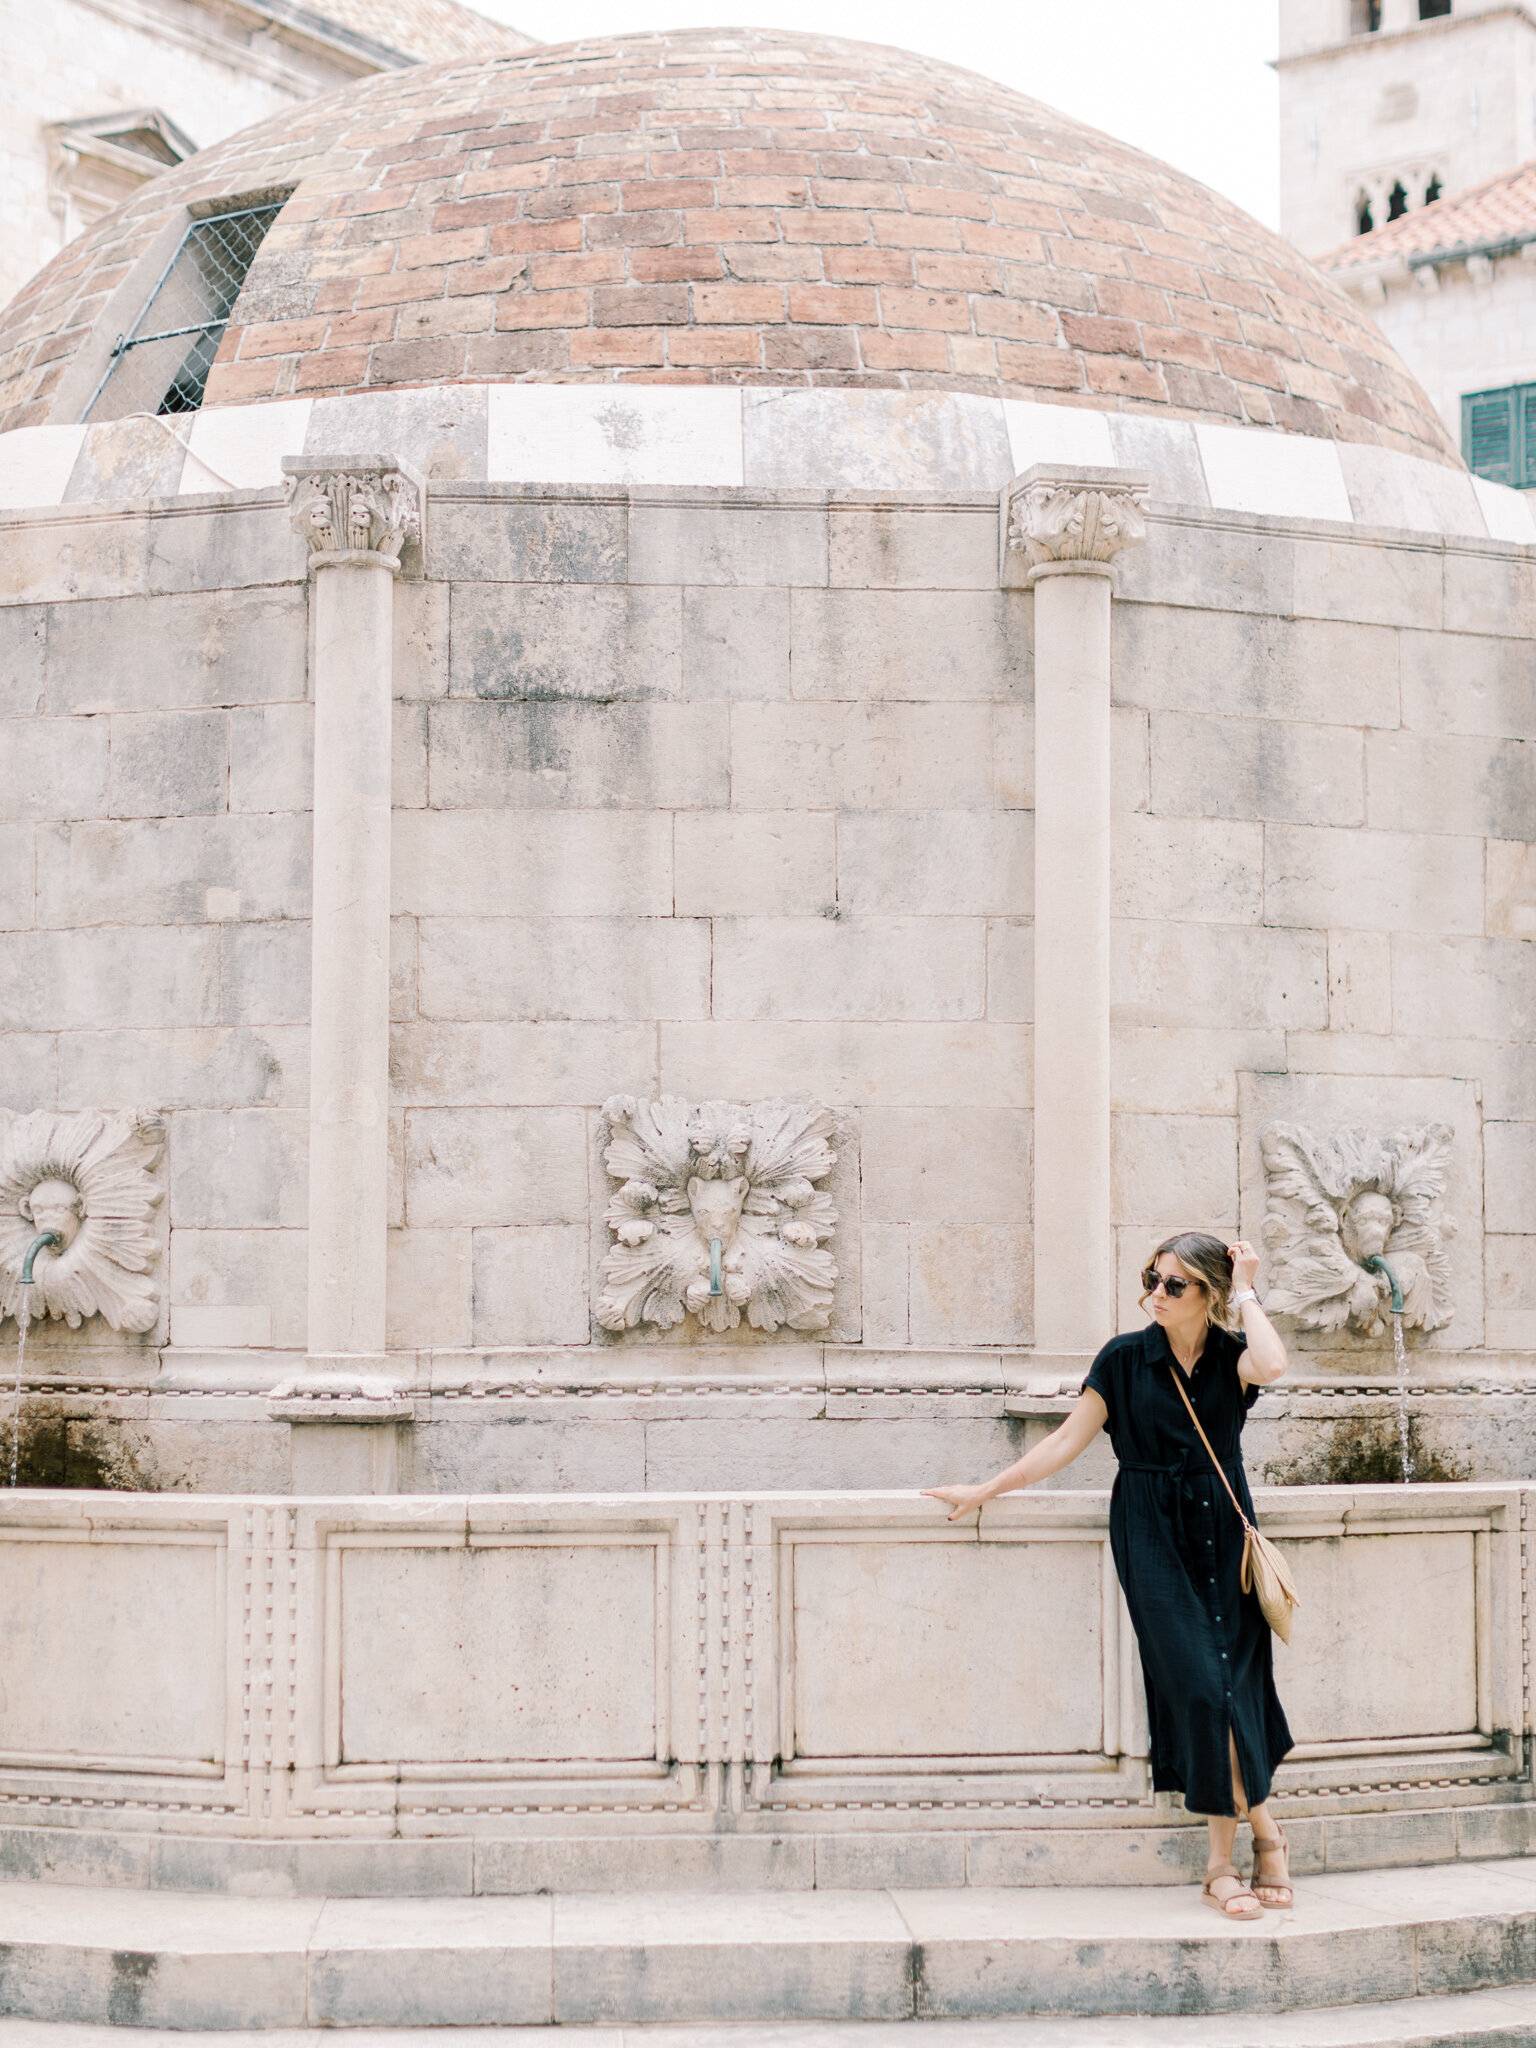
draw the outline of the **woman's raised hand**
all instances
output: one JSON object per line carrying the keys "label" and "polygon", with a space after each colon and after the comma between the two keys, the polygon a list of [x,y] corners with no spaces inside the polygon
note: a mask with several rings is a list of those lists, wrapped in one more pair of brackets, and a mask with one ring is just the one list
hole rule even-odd
{"label": "woman's raised hand", "polygon": [[1233,1285],[1235,1289],[1252,1288],[1258,1268],[1259,1255],[1248,1241],[1238,1240],[1226,1247],[1233,1266]]}
{"label": "woman's raised hand", "polygon": [[983,1486],[948,1487],[925,1490],[924,1497],[935,1498],[951,1508],[948,1519],[952,1522],[971,1512],[979,1509],[990,1496]]}

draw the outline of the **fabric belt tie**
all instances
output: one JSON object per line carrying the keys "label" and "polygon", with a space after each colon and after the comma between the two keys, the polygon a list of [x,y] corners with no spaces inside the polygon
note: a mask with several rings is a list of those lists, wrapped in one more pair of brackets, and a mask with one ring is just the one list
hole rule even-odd
{"label": "fabric belt tie", "polygon": [[[1168,1497],[1178,1548],[1187,1555],[1191,1554],[1192,1546],[1185,1518],[1185,1510],[1196,1506],[1195,1476],[1189,1472],[1189,1459],[1195,1454],[1193,1447],[1186,1447],[1171,1464],[1120,1463],[1119,1471],[1146,1474],[1168,1482]],[[1242,1465],[1241,1458],[1223,1461],[1223,1469],[1229,1477],[1241,1473]],[[1206,1459],[1201,1455],[1199,1476],[1208,1488],[1214,1483]]]}

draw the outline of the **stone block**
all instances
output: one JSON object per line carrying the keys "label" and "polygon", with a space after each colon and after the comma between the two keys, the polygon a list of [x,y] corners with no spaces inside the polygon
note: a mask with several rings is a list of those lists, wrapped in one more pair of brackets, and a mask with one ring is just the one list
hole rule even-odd
{"label": "stone block", "polygon": [[[975,1474],[997,1471],[1017,1459],[1024,1449],[1025,1426],[1005,1419],[947,1414],[947,1419],[784,1420],[756,1400],[738,1419],[655,1421],[646,1430],[644,1487],[653,1491],[752,1491],[834,1488],[911,1490],[915,1474],[930,1474],[934,1484],[970,1481]],[[994,1277],[985,1266],[986,1284]]]}
{"label": "stone block", "polygon": [[1360,524],[1443,535],[1482,536],[1485,524],[1472,478],[1463,472],[1386,448],[1340,441],[1335,444],[1356,519]]}
{"label": "stone block", "polygon": [[1272,924],[1384,932],[1480,933],[1483,925],[1483,858],[1480,840],[1445,835],[1276,825],[1265,829],[1263,914]]}
{"label": "stone block", "polygon": [[961,1834],[932,1832],[879,1835],[826,1834],[815,1838],[815,1885],[818,1890],[849,1890],[924,1889],[965,1884],[967,1838]]}
{"label": "stone block", "polygon": [[834,507],[829,514],[830,584],[859,589],[995,590],[997,586],[997,515],[992,509],[980,512],[937,506],[916,510],[880,506]]}
{"label": "stone block", "polygon": [[0,605],[24,605],[119,598],[143,592],[147,571],[147,523],[142,517],[92,511],[73,517],[44,522],[13,522],[7,527],[3,566],[0,570]]}
{"label": "stone block", "polygon": [[0,823],[0,930],[25,930],[34,927],[36,919],[36,851],[37,829],[30,821]]}
{"label": "stone block", "polygon": [[309,1022],[311,949],[309,923],[289,920],[256,923],[226,922],[218,934],[219,960],[218,1020],[223,1024],[263,1027],[288,1025],[305,1026]]}
{"label": "stone block", "polygon": [[230,764],[229,714],[218,710],[123,714],[110,717],[109,814],[114,818],[152,818],[216,813],[225,810]]}
{"label": "stone block", "polygon": [[433,576],[448,582],[622,584],[626,578],[626,506],[622,500],[584,502],[562,494],[557,500],[532,493],[515,497],[481,493],[459,499],[434,497],[430,540]]}
{"label": "stone block", "polygon": [[415,467],[430,485],[482,480],[486,475],[487,425],[487,390],[485,386],[453,385],[422,389],[368,391],[315,399],[302,442],[295,444],[309,461],[354,458],[359,450],[383,450]]}
{"label": "stone block", "polygon": [[473,1275],[471,1230],[390,1230],[387,1253],[387,1344],[390,1350],[467,1347],[472,1340]]}
{"label": "stone block", "polygon": [[795,509],[746,505],[700,504],[637,501],[631,504],[628,540],[628,571],[631,584],[774,586],[825,586],[829,577],[826,509]]}
{"label": "stone block", "polygon": [[159,1109],[241,1107],[306,1108],[308,1089],[308,1033],[295,1026],[219,1028],[154,1031],[103,1030],[66,1033],[59,1042],[58,1065],[61,1099],[75,1106],[115,1109],[150,1103]]}
{"label": "stone block", "polygon": [[417,919],[399,917],[390,919],[389,966],[389,1016],[391,1022],[407,1022],[419,1015],[419,928]]}
{"label": "stone block", "polygon": [[396,579],[392,619],[392,691],[397,700],[417,701],[445,696],[449,686],[449,624],[451,589],[447,583],[427,583]]}
{"label": "stone block", "polygon": [[1392,1030],[1391,940],[1388,934],[1365,931],[1334,930],[1328,934],[1328,1028],[1335,1032],[1386,1034]]}
{"label": "stone block", "polygon": [[929,916],[1019,915],[1033,908],[1033,817],[1025,812],[973,810],[932,813],[906,811],[851,814],[840,818],[837,837],[838,903],[841,913],[853,916]]}
{"label": "stone block", "polygon": [[657,1091],[655,1024],[549,1023],[444,1024],[423,1022],[397,1026],[392,1034],[392,1075],[395,1100],[403,1106],[599,1105],[615,1091],[645,1096]]}
{"label": "stone block", "polygon": [[[1279,721],[1196,717],[1160,710],[1151,715],[1151,807],[1160,814],[1331,825],[1359,825],[1365,822],[1364,754],[1361,734],[1348,728],[1311,726]],[[1374,809],[1376,787],[1373,774],[1371,786]]]}
{"label": "stone block", "polygon": [[1353,514],[1337,448],[1333,441],[1198,421],[1194,429],[1212,507],[1261,515],[1350,523]]}
{"label": "stone block", "polygon": [[145,581],[150,592],[227,592],[249,587],[291,585],[291,597],[303,603],[307,553],[306,544],[294,530],[286,503],[243,504],[226,502],[218,506],[200,508],[193,516],[182,510],[150,516],[145,539]]}
{"label": "stone block", "polygon": [[546,702],[503,703],[448,701],[430,707],[430,802],[436,808],[695,808],[726,804],[730,800],[728,708],[720,705],[671,703],[621,704]]}
{"label": "stone block", "polygon": [[1190,507],[1205,507],[1211,502],[1192,422],[1149,415],[1118,414],[1106,415],[1112,449],[1111,466],[1150,472],[1153,500]]}
{"label": "stone block", "polygon": [[488,475],[491,480],[530,484],[547,481],[577,484],[684,485],[739,488],[743,482],[741,392],[724,387],[674,389],[626,383],[622,388],[572,385],[492,386],[489,393]]}
{"label": "stone block", "polygon": [[397,701],[392,705],[392,803],[395,811],[426,807],[428,792],[428,730],[426,703],[404,703]]}
{"label": "stone block", "polygon": [[681,597],[676,589],[560,585],[526,586],[513,593],[496,583],[457,583],[452,590],[449,688],[452,695],[501,700],[579,699],[605,703],[678,697],[683,691]]}
{"label": "stone block", "polygon": [[1026,1214],[1016,1224],[914,1224],[910,1226],[910,1340],[913,1345],[948,1349],[964,1345],[1004,1346],[1029,1343],[1032,1329],[1032,1234]]}
{"label": "stone block", "polygon": [[1287,1063],[1287,1040],[1283,1030],[1212,1030],[1187,1025],[1179,1029],[1143,1028],[1120,1022],[1113,1031],[1112,1104],[1118,1110],[1158,1116],[1229,1117],[1237,1112],[1237,1074],[1244,1070],[1283,1071]]}
{"label": "stone block", "polygon": [[36,717],[43,705],[45,689],[46,636],[47,610],[45,606],[7,605],[0,602],[0,719]]}
{"label": "stone block", "polygon": [[1059,406],[1040,402],[1004,399],[1002,407],[1008,433],[1012,474],[1020,474],[1037,463],[1056,463],[1089,467],[1115,466],[1117,458],[1109,417],[1096,409]]}
{"label": "stone block", "polygon": [[731,1099],[806,1094],[833,1105],[878,1104],[893,1106],[952,1104],[961,1107],[1028,1106],[1031,1089],[1030,1033],[1011,1023],[933,1024],[896,1021],[765,1023],[735,1021],[660,1026],[660,1086],[669,1092]]}
{"label": "stone block", "polygon": [[65,498],[70,479],[90,430],[85,425],[36,425],[13,429],[0,456],[0,506],[7,510],[40,508],[57,505]]}
{"label": "stone block", "polygon": [[1118,639],[1125,611],[1131,604],[1202,608],[1221,614],[1257,614],[1273,620],[1288,620],[1294,613],[1295,543],[1292,534],[1282,529],[1254,530],[1250,523],[1207,516],[1206,520],[1157,522],[1150,527],[1145,545],[1125,551],[1117,564],[1117,594],[1126,604],[1116,607],[1116,635]]}
{"label": "stone block", "polygon": [[[1339,620],[1433,631],[1442,625],[1442,554],[1435,543],[1389,542],[1361,537],[1326,541],[1297,538],[1294,544],[1294,612],[1297,617]],[[1454,629],[1459,622],[1452,620],[1447,609],[1443,622]]]}
{"label": "stone block", "polygon": [[173,1306],[170,1311],[170,1341],[173,1346],[197,1349],[270,1349],[272,1342],[272,1311],[267,1305],[216,1307]]}
{"label": "stone block", "polygon": [[[837,821],[830,812],[793,811],[753,812],[735,811],[679,812],[674,825],[675,904],[679,917],[832,915],[838,903]],[[685,1012],[635,1005],[641,1013],[658,1015],[707,1014],[707,960],[706,956],[706,1000],[702,1008]]]}
{"label": "stone block", "polygon": [[1485,1182],[1484,1227],[1490,1232],[1536,1235],[1536,1123],[1490,1121],[1484,1124]]}
{"label": "stone block", "polygon": [[1112,1203],[1115,1216],[1129,1222],[1176,1213],[1199,1221],[1190,1227],[1210,1228],[1210,1219],[1231,1217],[1237,1213],[1237,1123],[1229,1116],[1119,1113],[1112,1120]]}
{"label": "stone block", "polygon": [[[305,698],[307,666],[307,614],[304,587],[287,589],[144,597],[54,605],[49,615],[47,677],[49,705],[56,712],[122,711],[248,705]],[[102,648],[111,647],[112,661],[103,663]]]}
{"label": "stone block", "polygon": [[1533,776],[1530,744],[1519,740],[1393,732],[1370,734],[1366,741],[1370,825],[1388,830],[1482,835],[1504,840],[1536,839],[1536,780]]}
{"label": "stone block", "polygon": [[1443,624],[1448,633],[1484,633],[1495,623],[1501,632],[1528,644],[1536,634],[1536,569],[1528,553],[1493,547],[1485,551],[1450,547],[1443,557],[1444,621],[1438,618],[1423,622],[1430,625]]}
{"label": "stone block", "polygon": [[954,810],[989,807],[993,800],[991,708],[985,705],[795,703],[790,705],[742,703],[732,711],[732,788],[734,804],[745,810]]}
{"label": "stone block", "polygon": [[781,389],[742,393],[746,480],[754,488],[802,488],[881,491],[942,490],[993,497],[1013,472],[1002,408],[992,396],[883,390],[835,391]]}
{"label": "stone block", "polygon": [[218,1023],[219,936],[216,930],[106,926],[93,930],[44,931],[0,936],[0,1029],[29,1031],[116,1028],[175,1028]]}
{"label": "stone block", "polygon": [[683,695],[694,700],[724,698],[747,702],[787,698],[790,694],[790,601],[787,589],[708,587],[686,589],[681,593]]}
{"label": "stone block", "polygon": [[174,495],[185,460],[185,447],[180,436],[160,418],[139,414],[87,427],[62,503],[129,503]]}
{"label": "stone block", "polygon": [[910,1230],[905,1223],[886,1224],[873,1221],[866,1211],[862,1233],[863,1333],[865,1344],[907,1347],[910,1340]]}
{"label": "stone block", "polygon": [[[1184,608],[1171,602],[1122,602],[1115,605],[1113,651],[1115,701],[1184,715],[1195,700],[1205,715],[1304,722],[1324,726],[1396,726],[1398,722],[1398,633],[1382,626],[1332,623],[1266,615],[1267,606],[1246,611],[1218,580],[1203,600],[1211,609]],[[1134,549],[1124,560],[1131,564],[1142,551]]]}
{"label": "stone block", "polygon": [[60,1106],[58,1087],[58,1039],[52,1034],[8,1030],[4,1046],[6,1107],[19,1114],[39,1109],[52,1109]]}
{"label": "stone block", "polygon": [[1028,700],[1032,680],[1031,631],[1032,607],[1012,592],[802,589],[793,592],[791,610],[791,658],[794,695],[809,699],[943,701]]}
{"label": "stone block", "polygon": [[712,1890],[809,1891],[816,1881],[817,1837],[771,1835],[627,1837],[615,1834],[584,1839],[561,1838],[484,1840],[475,1843],[474,1889],[482,1895],[547,1891],[556,1893],[702,1891]]}
{"label": "stone block", "polygon": [[1531,1016],[1536,1013],[1536,949],[1508,940],[1394,934],[1392,940],[1394,1026],[1397,1033],[1436,1038],[1497,1042],[1526,1037]]}
{"label": "stone block", "polygon": [[[1406,632],[1401,635],[1402,725],[1416,732],[1480,735],[1493,738],[1536,739],[1536,651],[1529,640],[1491,636],[1481,632]],[[1505,623],[1486,619],[1479,624]]]}
{"label": "stone block", "polygon": [[495,1493],[644,1492],[647,1486],[646,1425],[638,1420],[616,1420],[593,1410],[589,1401],[577,1416],[551,1421],[547,1413],[486,1421],[418,1424],[413,1433],[413,1486],[438,1493]]}
{"label": "stone block", "polygon": [[189,1110],[178,1113],[169,1124],[168,1167],[172,1229],[303,1229],[307,1220],[307,1117],[301,1113],[256,1109]]}
{"label": "stone block", "polygon": [[710,931],[702,918],[543,918],[428,918],[420,922],[420,1011],[423,1016],[442,1020],[539,1021],[551,1019],[702,1018],[710,1013]]}
{"label": "stone block", "polygon": [[588,1230],[584,1224],[521,1228],[482,1228],[474,1231],[473,1342],[478,1345],[586,1345],[591,1331],[588,1297]]}
{"label": "stone block", "polygon": [[1150,920],[1165,919],[1236,926],[1258,924],[1266,910],[1264,891],[1264,829],[1260,824],[1230,820],[1169,817],[1133,813],[1118,820],[1112,846],[1113,906],[1115,916]]}
{"label": "stone block", "polygon": [[[672,819],[662,811],[513,810],[494,809],[423,812],[394,818],[392,840],[392,883],[395,911],[424,917],[504,916],[511,910],[554,917],[623,916],[669,918],[673,909]],[[516,877],[517,895],[509,900],[508,877]]]}
{"label": "stone block", "polygon": [[353,1901],[328,1900],[322,1908],[307,1954],[308,2016],[320,2026],[547,2025],[551,2017],[549,1928],[552,1908],[549,1899],[429,1899]]}
{"label": "stone block", "polygon": [[1536,849],[1529,844],[1490,840],[1485,847],[1485,932],[1487,936],[1523,940],[1536,939]]}
{"label": "stone block", "polygon": [[39,919],[49,925],[125,924],[174,926],[205,920],[305,918],[308,914],[311,831],[308,818],[289,814],[155,819],[64,825],[47,832],[39,851]]}
{"label": "stone block", "polygon": [[235,710],[229,714],[229,810],[236,813],[310,812],[313,792],[313,709],[308,703],[282,703]]}
{"label": "stone block", "polygon": [[406,1218],[413,1232],[484,1224],[584,1223],[589,1207],[585,1116],[580,1109],[414,1108],[406,1113]]}
{"label": "stone block", "polygon": [[985,924],[976,919],[927,917],[843,919],[782,918],[720,919],[715,924],[713,1007],[715,1016],[728,1019],[956,1021],[982,1016],[985,1002]]}
{"label": "stone block", "polygon": [[170,1240],[170,1295],[173,1329],[178,1310],[264,1309],[271,1319],[270,1343],[280,1349],[299,1349],[304,1345],[307,1308],[306,1232],[303,1228],[205,1229],[178,1226],[172,1229]]}
{"label": "stone block", "polygon": [[194,415],[190,423],[189,452],[179,481],[182,493],[206,493],[265,489],[282,485],[281,457],[306,448],[315,400],[304,397],[235,408],[211,407]]}
{"label": "stone block", "polygon": [[987,1017],[997,1023],[1030,1023],[1033,1015],[1034,983],[1033,924],[1023,919],[991,919],[987,928]]}
{"label": "stone block", "polygon": [[0,784],[0,818],[43,821],[97,817],[106,811],[109,770],[109,721],[104,718],[63,717],[7,722],[0,728],[0,752],[7,766]]}
{"label": "stone block", "polygon": [[866,1109],[861,1119],[862,1181],[864,1209],[871,1219],[883,1223],[1016,1225],[1029,1209],[1031,1195],[1030,1114],[1023,1110]]}

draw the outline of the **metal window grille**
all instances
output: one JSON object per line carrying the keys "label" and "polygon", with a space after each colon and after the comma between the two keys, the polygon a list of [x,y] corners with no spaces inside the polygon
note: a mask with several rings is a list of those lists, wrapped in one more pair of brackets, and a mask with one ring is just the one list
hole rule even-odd
{"label": "metal window grille", "polygon": [[197,411],[224,330],[257,250],[281,209],[281,200],[193,221],[131,330],[116,339],[110,363],[84,417],[94,422],[145,412],[167,414]]}

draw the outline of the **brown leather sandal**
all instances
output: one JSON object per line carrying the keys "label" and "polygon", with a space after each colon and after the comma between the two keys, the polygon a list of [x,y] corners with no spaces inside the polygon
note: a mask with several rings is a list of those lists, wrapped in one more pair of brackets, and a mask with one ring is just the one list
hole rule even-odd
{"label": "brown leather sandal", "polygon": [[[1281,1830],[1274,1839],[1254,1838],[1252,1871],[1250,1887],[1263,1910],[1288,1911],[1293,1905],[1293,1892],[1289,1881],[1288,1858],[1288,1840]],[[1264,1858],[1280,1860],[1281,1879],[1271,1881],[1262,1878],[1260,1864]],[[1263,1897],[1264,1892],[1283,1893],[1283,1897]]]}
{"label": "brown leather sandal", "polygon": [[[1207,1872],[1202,1887],[1202,1901],[1230,1921],[1250,1921],[1262,1918],[1263,1907],[1235,1866],[1230,1863]],[[1229,1879],[1235,1881],[1236,1889],[1219,1898],[1212,1887],[1218,1883]]]}

